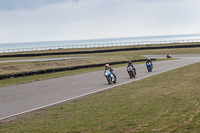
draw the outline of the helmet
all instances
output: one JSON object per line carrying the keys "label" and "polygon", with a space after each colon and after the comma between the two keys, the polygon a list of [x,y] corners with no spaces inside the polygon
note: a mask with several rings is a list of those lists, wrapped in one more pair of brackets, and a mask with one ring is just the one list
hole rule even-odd
{"label": "helmet", "polygon": [[151,60],[151,58],[148,58],[148,60]]}
{"label": "helmet", "polygon": [[106,68],[109,67],[109,64],[106,64],[105,66]]}
{"label": "helmet", "polygon": [[131,65],[132,63],[131,59],[130,61],[129,59],[128,64]]}

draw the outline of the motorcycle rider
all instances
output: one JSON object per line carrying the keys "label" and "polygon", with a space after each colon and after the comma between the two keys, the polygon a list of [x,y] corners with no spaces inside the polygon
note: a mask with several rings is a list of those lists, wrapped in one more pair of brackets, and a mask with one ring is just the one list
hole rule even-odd
{"label": "motorcycle rider", "polygon": [[128,61],[127,70],[129,66],[133,66],[132,67],[135,72],[135,76],[136,74],[136,70],[131,60]]}
{"label": "motorcycle rider", "polygon": [[153,69],[153,64],[150,58],[149,57],[146,61],[146,67],[148,62],[149,63],[150,63]]}
{"label": "motorcycle rider", "polygon": [[105,71],[104,72],[105,74],[106,70],[108,70],[112,73],[110,74],[114,74],[113,75],[116,79],[116,75],[112,72],[115,71],[108,65],[110,64],[106,64],[105,67]]}
{"label": "motorcycle rider", "polygon": [[172,58],[171,55],[167,55],[166,57],[168,58]]}

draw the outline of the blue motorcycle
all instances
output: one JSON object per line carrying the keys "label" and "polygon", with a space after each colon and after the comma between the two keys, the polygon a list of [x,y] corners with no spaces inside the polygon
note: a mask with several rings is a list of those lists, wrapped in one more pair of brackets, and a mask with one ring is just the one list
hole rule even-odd
{"label": "blue motorcycle", "polygon": [[152,64],[149,62],[146,64],[148,72],[152,72]]}
{"label": "blue motorcycle", "polygon": [[104,75],[106,78],[109,84],[114,83],[116,83],[116,76],[113,74],[108,70],[107,69],[104,73]]}

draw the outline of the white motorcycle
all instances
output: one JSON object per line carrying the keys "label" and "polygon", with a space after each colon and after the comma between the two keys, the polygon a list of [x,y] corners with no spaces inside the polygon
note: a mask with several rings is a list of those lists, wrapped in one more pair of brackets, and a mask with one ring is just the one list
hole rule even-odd
{"label": "white motorcycle", "polygon": [[109,71],[110,70],[106,70],[104,74],[104,75],[106,78],[109,84],[114,83],[116,83],[116,76]]}

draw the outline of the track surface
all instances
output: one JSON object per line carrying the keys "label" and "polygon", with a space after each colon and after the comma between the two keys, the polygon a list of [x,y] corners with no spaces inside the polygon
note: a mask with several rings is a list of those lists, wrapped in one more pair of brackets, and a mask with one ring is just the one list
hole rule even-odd
{"label": "track surface", "polygon": [[[46,80],[29,83],[0,88],[0,120],[2,120],[14,116],[27,112],[52,105],[58,103],[73,99],[79,97],[94,93],[114,87],[123,84],[138,80],[164,72],[184,66],[198,62],[200,62],[200,55],[184,55],[184,57],[180,59],[176,60],[165,61],[157,62],[153,62],[154,65],[153,72],[149,73],[147,71],[145,64],[135,65],[137,72],[136,79],[129,79],[128,75],[126,71],[126,66],[114,69],[115,74],[116,74],[118,79],[116,84],[108,85],[107,81],[103,75],[103,70],[99,71],[82,74],[64,77]],[[151,55],[146,57],[156,58],[156,56]],[[176,57],[173,54],[172,57]]]}

